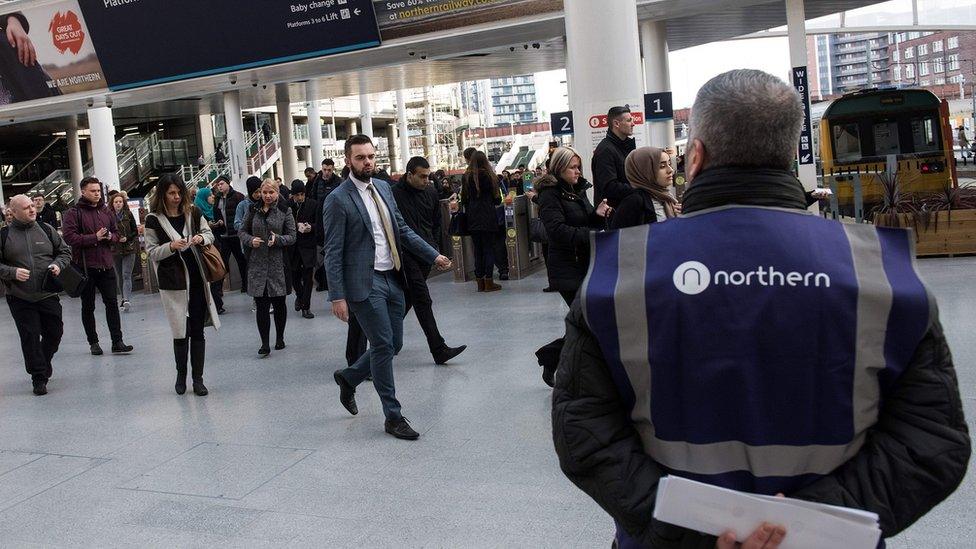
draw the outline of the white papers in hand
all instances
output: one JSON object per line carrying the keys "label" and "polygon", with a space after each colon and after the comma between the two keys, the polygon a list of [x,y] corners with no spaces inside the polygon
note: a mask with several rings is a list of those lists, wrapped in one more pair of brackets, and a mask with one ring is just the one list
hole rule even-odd
{"label": "white papers in hand", "polygon": [[809,549],[831,547],[844,547],[848,549],[876,549],[881,534],[876,513],[791,499],[751,494],[718,487],[674,476],[662,478],[658,487],[654,516],[657,520],[717,536],[729,530],[735,531],[741,543],[764,522],[783,525],[788,533],[780,549]]}

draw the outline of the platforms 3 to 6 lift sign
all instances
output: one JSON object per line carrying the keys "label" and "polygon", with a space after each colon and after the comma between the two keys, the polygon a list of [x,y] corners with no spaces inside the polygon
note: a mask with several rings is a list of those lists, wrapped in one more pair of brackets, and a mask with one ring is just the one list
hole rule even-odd
{"label": "platforms 3 to 6 lift sign", "polygon": [[380,36],[372,0],[278,0],[272,1],[204,0],[78,0],[90,29],[94,45],[110,88],[114,91],[294,61],[379,46]]}
{"label": "platforms 3 to 6 lift sign", "polygon": [[801,96],[804,114],[803,121],[798,148],[798,160],[800,165],[808,165],[814,163],[813,156],[813,148],[811,122],[809,103],[808,70],[806,66],[801,66],[792,68],[792,76],[794,87]]}

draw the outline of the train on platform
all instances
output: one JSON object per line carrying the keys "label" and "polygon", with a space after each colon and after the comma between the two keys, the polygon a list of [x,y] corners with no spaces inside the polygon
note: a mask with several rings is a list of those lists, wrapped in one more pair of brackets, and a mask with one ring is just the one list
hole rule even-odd
{"label": "train on platform", "polygon": [[886,195],[890,197],[893,185],[902,196],[908,193],[933,194],[958,185],[953,154],[953,133],[950,121],[948,103],[926,89],[874,89],[850,93],[834,101],[823,113],[819,126],[819,141],[823,186],[833,190],[832,206],[842,215],[870,219],[873,208],[884,203]]}

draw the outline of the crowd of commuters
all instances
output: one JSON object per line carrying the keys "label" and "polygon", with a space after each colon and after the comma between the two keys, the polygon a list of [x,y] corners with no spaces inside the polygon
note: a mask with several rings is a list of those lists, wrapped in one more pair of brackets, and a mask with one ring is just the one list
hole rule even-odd
{"label": "crowd of commuters", "polygon": [[[593,185],[584,178],[581,154],[553,142],[546,163],[498,174],[483,151],[465,150],[466,170],[457,183],[420,157],[411,158],[398,182],[376,169],[376,150],[369,136],[355,135],[345,141],[345,170],[338,177],[331,159],[286,188],[281,180],[249,178],[243,195],[224,177],[192,196],[178,175],[164,175],[156,184],[142,233],[174,342],[177,394],[185,394],[189,364],[194,394],[204,396],[205,326],[220,327],[222,277],[213,277],[209,251],[215,245],[225,266],[235,257],[244,291],[254,298],[261,357],[269,356],[271,315],[275,317],[275,350],[285,349],[286,297],[295,289],[295,310],[312,319],[313,286],[326,290],[333,315],[348,324],[346,367],[333,373],[342,407],[357,416],[356,389],[370,379],[382,403],[386,432],[400,439],[418,439],[396,396],[393,361],[403,345],[403,319],[413,307],[436,364],[445,364],[467,348],[448,346],[437,325],[427,280],[433,268],[450,269],[451,261],[440,253],[441,199],[464,215],[474,252],[478,293],[499,291],[493,275],[504,243],[504,205],[524,193],[537,207],[549,285],[569,308],[565,335],[535,351],[545,383],[553,387],[552,433],[563,472],[610,514],[617,526],[616,547],[734,547],[737,536],[729,531],[718,538],[653,520],[659,479],[673,473],[729,488],[864,509],[878,513],[884,537],[896,535],[949,495],[963,478],[971,451],[952,361],[934,301],[915,272],[908,232],[827,221],[805,211],[820,195],[806,190],[791,172],[804,109],[793,87],[761,71],[739,70],[716,76],[696,96],[684,166],[689,186],[679,203],[673,189],[676,155],[673,149],[635,146],[633,117],[627,107],[610,108],[607,135],[592,154]],[[0,248],[0,271],[36,395],[45,395],[63,330],[56,279],[66,270],[76,270],[88,280],[81,293],[83,323],[92,354],[102,354],[94,321],[95,291],[103,297],[114,354],[133,351],[123,342],[119,309],[128,307],[139,229],[123,192],[103,200],[101,182],[86,177],[77,204],[63,214],[63,241],[43,199],[12,198]],[[726,284],[706,266],[736,265],[758,261],[757,284]],[[742,546],[774,549],[790,534],[781,525],[762,524]],[[799,287],[774,270],[809,272],[817,284]]]}

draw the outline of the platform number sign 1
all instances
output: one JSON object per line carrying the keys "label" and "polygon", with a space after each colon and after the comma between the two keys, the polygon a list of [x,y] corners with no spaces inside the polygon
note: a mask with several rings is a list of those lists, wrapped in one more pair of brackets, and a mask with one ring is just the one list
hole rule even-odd
{"label": "platform number sign 1", "polygon": [[650,121],[661,121],[673,119],[673,105],[671,92],[654,93],[645,94],[644,98],[645,112],[645,120]]}
{"label": "platform number sign 1", "polygon": [[572,111],[561,112],[551,113],[551,128],[553,136],[566,135],[570,135],[574,133],[573,120],[573,115]]}
{"label": "platform number sign 1", "polygon": [[798,161],[800,165],[808,165],[814,163],[814,159],[812,135],[812,128],[809,103],[808,71],[806,66],[801,66],[792,68],[792,76],[793,84],[796,90],[801,96],[804,114],[800,137],[800,141],[798,144]]}

